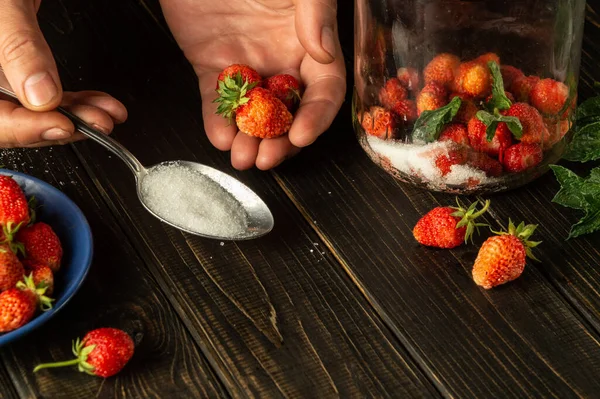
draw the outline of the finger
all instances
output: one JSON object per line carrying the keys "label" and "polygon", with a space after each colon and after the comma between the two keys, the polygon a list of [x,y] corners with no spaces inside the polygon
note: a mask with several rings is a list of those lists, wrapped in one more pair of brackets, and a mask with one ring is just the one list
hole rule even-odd
{"label": "finger", "polygon": [[259,170],[269,170],[279,165],[287,159],[297,154],[300,150],[300,148],[294,146],[290,141],[288,135],[261,141],[256,159],[256,165]]}
{"label": "finger", "polygon": [[218,150],[227,151],[231,149],[238,130],[233,119],[229,125],[228,120],[220,115],[216,114],[217,106],[213,101],[217,96],[215,89],[218,76],[218,72],[208,72],[199,77],[200,85],[200,90],[202,98],[202,112],[205,130],[209,140]]}
{"label": "finger", "polygon": [[252,168],[254,165],[256,160],[261,139],[249,136],[246,134],[239,132],[232,143],[231,152],[231,162],[233,167],[239,170],[244,170]]}
{"label": "finger", "polygon": [[51,52],[41,32],[37,22],[35,6],[33,1],[13,0],[0,0],[0,54],[0,64],[4,70],[8,82],[17,95],[22,104],[27,108],[38,111],[51,110],[60,104],[62,93],[62,89],[55,62]]}
{"label": "finger", "polygon": [[82,104],[75,104],[64,107],[94,128],[105,134],[111,133],[114,127],[114,122],[108,113],[96,107]]}
{"label": "finger", "polygon": [[300,104],[289,132],[289,139],[292,144],[298,147],[305,147],[313,143],[332,123],[340,109],[345,97],[346,89],[345,69],[343,60],[340,56],[334,63],[325,65],[318,63],[306,56],[301,69],[302,80],[307,84]]}
{"label": "finger", "polygon": [[77,103],[80,104],[87,105],[101,109],[109,115],[115,123],[122,123],[127,120],[128,114],[126,107],[118,100],[111,96],[105,93],[96,91],[82,91],[80,92],[68,92],[64,93],[62,103],[64,106]]}
{"label": "finger", "polygon": [[17,104],[6,101],[0,101],[0,147],[6,148],[21,147],[27,147],[37,143],[48,141],[66,140],[73,136],[74,127],[70,120],[63,115],[57,112],[42,112],[32,111]]}
{"label": "finger", "polygon": [[297,0],[296,5],[295,25],[298,37],[300,42],[310,56],[318,62],[324,64],[330,63],[334,61],[338,53],[336,45],[336,26],[337,0]]}

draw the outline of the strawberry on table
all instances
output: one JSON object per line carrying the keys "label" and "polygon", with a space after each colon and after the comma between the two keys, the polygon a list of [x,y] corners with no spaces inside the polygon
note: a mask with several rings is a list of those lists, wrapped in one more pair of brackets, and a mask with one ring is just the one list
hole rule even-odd
{"label": "strawberry on table", "polygon": [[20,229],[15,238],[17,242],[23,245],[25,256],[27,259],[39,262],[49,267],[54,273],[60,269],[63,252],[62,246],[59,238],[54,231],[51,226],[43,222],[38,222]]}
{"label": "strawberry on table", "polygon": [[529,241],[529,239],[537,227],[537,225],[526,225],[522,223],[515,227],[512,221],[509,221],[508,231],[500,232],[496,232],[496,235],[487,239],[482,245],[476,258],[472,272],[473,279],[477,285],[481,286],[486,289],[490,289],[499,285],[507,283],[514,280],[519,277],[522,273],[526,264],[526,257],[534,259],[531,249],[539,245],[541,243]]}
{"label": "strawberry on table", "polygon": [[399,102],[406,99],[408,95],[407,89],[402,84],[399,79],[395,78],[390,78],[380,90],[379,95],[379,100],[382,105],[386,108],[391,109]]}
{"label": "strawberry on table", "polygon": [[537,82],[530,92],[530,103],[533,106],[543,114],[548,115],[555,116],[559,114],[565,105],[569,95],[569,88],[564,83],[551,79],[542,79]]}
{"label": "strawberry on table", "polygon": [[542,147],[538,144],[529,144],[521,142],[510,147],[505,151],[502,163],[506,171],[514,173],[522,172],[538,165],[543,160],[543,152]]}
{"label": "strawberry on table", "polygon": [[384,140],[389,139],[394,137],[397,124],[396,118],[392,112],[386,110],[382,107],[376,106],[372,106],[368,112],[364,112],[361,116],[362,120],[361,125],[367,134]]}
{"label": "strawberry on table", "polygon": [[119,329],[106,327],[93,330],[87,333],[82,340],[77,339],[73,344],[73,351],[76,357],[75,359],[61,362],[41,364],[34,368],[34,372],[47,368],[63,367],[68,366],[77,365],[80,372],[84,372],[88,374],[106,378],[113,376],[121,371],[134,354],[134,343],[130,336],[125,332]]}
{"label": "strawberry on table", "polygon": [[19,185],[12,177],[4,175],[0,175],[0,226],[2,227],[4,238],[10,240],[15,232],[22,226],[28,224],[30,220],[29,205],[24,193]]}
{"label": "strawberry on table", "polygon": [[288,74],[279,74],[263,80],[262,87],[268,90],[276,97],[282,101],[290,112],[294,111],[296,107],[300,102],[302,93],[302,86],[296,78]]}
{"label": "strawberry on table", "polygon": [[474,230],[478,227],[486,225],[475,221],[488,210],[491,201],[486,201],[482,209],[477,211],[478,202],[476,201],[467,209],[462,208],[460,205],[456,207],[438,207],[431,210],[418,221],[413,230],[413,235],[420,244],[427,246],[447,249],[454,248],[471,239]]}
{"label": "strawberry on table", "polygon": [[44,295],[46,289],[36,286],[30,276],[24,276],[23,281],[19,281],[15,287],[0,293],[0,333],[11,331],[20,328],[31,320],[39,307],[44,311],[50,309],[52,300]]}
{"label": "strawberry on table", "polygon": [[448,53],[441,53],[432,59],[424,69],[424,80],[426,85],[433,82],[449,89],[454,80],[454,74],[460,63],[459,57]]}
{"label": "strawberry on table", "polygon": [[549,140],[549,132],[543,121],[543,119],[537,109],[525,103],[514,103],[505,113],[506,116],[512,116],[518,118],[522,126],[522,136],[519,140],[524,143],[535,144],[539,144]]}
{"label": "strawberry on table", "polygon": [[217,90],[221,84],[218,82],[225,82],[227,77],[233,79],[239,75],[242,84],[244,83],[260,85],[262,80],[261,76],[254,69],[247,65],[243,64],[233,64],[224,69],[219,75],[217,81]]}
{"label": "strawberry on table", "polygon": [[22,279],[25,272],[24,268],[17,256],[8,245],[2,244],[0,247],[0,292],[10,289],[15,287],[17,282]]}

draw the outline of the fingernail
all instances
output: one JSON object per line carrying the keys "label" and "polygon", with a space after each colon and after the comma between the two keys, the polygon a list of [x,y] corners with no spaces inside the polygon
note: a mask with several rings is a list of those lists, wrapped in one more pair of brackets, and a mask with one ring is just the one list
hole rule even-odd
{"label": "fingernail", "polygon": [[48,72],[41,72],[31,76],[25,81],[24,88],[27,101],[34,106],[42,106],[53,100],[58,93],[58,90],[56,84]]}
{"label": "fingernail", "polygon": [[321,44],[324,50],[333,58],[335,58],[336,50],[336,45],[332,28],[328,26],[322,28]]}
{"label": "fingernail", "polygon": [[92,127],[104,134],[108,134],[109,133],[108,129],[97,124],[92,124]]}
{"label": "fingernail", "polygon": [[48,141],[53,141],[65,139],[70,137],[71,135],[70,133],[59,128],[52,128],[42,133],[41,138]]}

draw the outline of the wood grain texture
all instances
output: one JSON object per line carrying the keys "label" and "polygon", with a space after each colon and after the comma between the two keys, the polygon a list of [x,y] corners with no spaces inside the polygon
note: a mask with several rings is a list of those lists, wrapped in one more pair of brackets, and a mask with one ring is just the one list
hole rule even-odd
{"label": "wood grain texture", "polygon": [[0,366],[0,399],[16,399],[19,397],[15,387],[4,365]]}
{"label": "wood grain texture", "polygon": [[[189,67],[172,41],[156,27],[156,22],[139,3],[118,1],[81,3],[65,2],[72,28],[68,40],[55,28],[47,26],[47,36],[57,55],[65,84],[71,88],[102,88],[122,99],[130,110],[130,120],[114,135],[147,164],[178,158],[200,161],[234,174],[265,198],[274,213],[277,225],[274,232],[264,239],[240,243],[220,243],[183,234],[159,222],[143,210],[136,197],[132,177],[121,163],[93,143],[78,143],[76,150],[96,185],[132,240],[196,341],[219,371],[221,377],[233,396],[244,397],[435,397],[440,395],[412,361],[310,229],[268,173],[234,173],[226,156],[213,149],[203,133],[197,84]],[[90,18],[107,24],[87,24]],[[93,54],[87,54],[86,48],[93,48]]]}
{"label": "wood grain texture", "polygon": [[[95,257],[86,281],[70,303],[46,324],[31,334],[1,350],[0,355],[21,398],[106,398],[225,397],[226,393],[187,331],[123,234],[69,147],[59,147],[51,149],[14,151],[3,150],[1,160],[5,167],[39,177],[65,192],[82,210],[88,219],[95,239]],[[104,326],[119,327],[130,333],[136,342],[136,351],[131,361],[119,375],[106,380],[85,375],[73,368],[46,370],[33,374],[32,370],[37,363],[71,358],[71,340],[94,328]]]}

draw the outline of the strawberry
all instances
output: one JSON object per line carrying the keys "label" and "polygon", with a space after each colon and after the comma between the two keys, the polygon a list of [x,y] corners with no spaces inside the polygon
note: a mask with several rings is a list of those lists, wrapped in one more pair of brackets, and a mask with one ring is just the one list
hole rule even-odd
{"label": "strawberry", "polygon": [[22,263],[25,268],[25,274],[31,275],[32,279],[36,286],[42,288],[46,288],[45,294],[48,296],[51,296],[54,290],[54,278],[53,271],[46,265],[36,261],[25,259]]}
{"label": "strawberry", "polygon": [[505,113],[506,116],[512,116],[518,118],[521,123],[523,129],[520,141],[524,143],[543,143],[549,139],[549,134],[548,130],[544,124],[543,119],[539,112],[533,107],[525,103],[514,103]]}
{"label": "strawberry", "polygon": [[524,77],[524,73],[519,69],[515,67],[508,65],[501,65],[500,68],[505,90],[507,90],[511,87],[513,82],[518,78]]}
{"label": "strawberry", "polygon": [[492,77],[488,66],[478,62],[472,61],[470,62],[463,63],[458,67],[454,81],[454,89],[460,93],[464,93],[476,98],[486,97],[491,91]]}
{"label": "strawberry", "polygon": [[472,97],[467,95],[463,93],[453,93],[448,97],[452,100],[455,96],[461,98],[461,104],[459,110],[455,116],[454,121],[466,124],[475,116],[479,109]]}
{"label": "strawberry", "polygon": [[527,76],[523,75],[515,78],[512,83],[510,87],[510,91],[518,102],[529,102],[530,93],[539,80],[539,77],[535,76]]}
{"label": "strawberry", "polygon": [[406,68],[402,67],[397,70],[397,77],[400,82],[410,91],[414,92],[418,90],[420,80],[419,73],[416,69],[410,67]]}
{"label": "strawberry", "polygon": [[544,123],[549,133],[549,139],[543,142],[543,150],[546,151],[552,147],[562,139],[571,128],[571,122],[567,119],[559,121],[558,122],[552,119],[544,118]]}
{"label": "strawberry", "polygon": [[538,109],[542,114],[551,115],[558,115],[565,105],[569,95],[569,88],[564,83],[551,79],[542,79],[537,82],[530,92],[530,101],[531,105]]}
{"label": "strawberry", "polygon": [[498,161],[492,158],[486,154],[481,152],[471,151],[468,156],[467,163],[468,165],[485,172],[488,177],[498,177],[502,174],[503,170],[502,164]]}
{"label": "strawberry", "polygon": [[469,146],[469,139],[468,135],[467,128],[464,124],[460,123],[451,123],[444,127],[444,128],[440,134],[439,141],[452,141],[458,144],[465,146]]}
{"label": "strawberry", "polygon": [[24,252],[27,259],[41,263],[49,267],[54,273],[60,269],[63,252],[62,246],[60,240],[50,225],[43,222],[38,222],[19,230],[14,240],[23,245]]}
{"label": "strawberry", "polygon": [[454,80],[454,72],[460,63],[460,59],[456,56],[448,53],[441,53],[432,59],[425,68],[423,73],[425,84],[428,84],[433,82],[438,84],[449,89]]}
{"label": "strawberry", "polygon": [[493,61],[500,65],[500,57],[496,54],[491,52],[481,55],[473,60],[474,62],[478,62],[479,63],[486,67],[488,66],[488,62]]}
{"label": "strawberry", "polygon": [[38,288],[30,277],[25,276],[22,281],[18,282],[15,287],[0,293],[0,332],[6,332],[14,330],[21,327],[30,321],[36,312],[39,305],[43,311],[50,309],[52,300],[44,295],[46,288]]}
{"label": "strawberry", "polygon": [[220,82],[225,82],[227,77],[233,79],[239,74],[242,84],[245,83],[251,84],[260,85],[262,80],[261,76],[254,69],[247,65],[243,64],[233,64],[224,69],[218,76],[216,89],[219,89]]}
{"label": "strawberry", "polygon": [[475,116],[468,122],[468,133],[470,146],[477,151],[480,151],[493,156],[502,156],[503,152],[512,144],[512,134],[505,123],[499,123],[496,129],[495,135],[491,141],[488,141],[486,131],[487,128],[485,124]]}
{"label": "strawberry", "polygon": [[413,236],[419,243],[426,246],[449,249],[454,248],[471,239],[475,228],[486,225],[474,221],[488,210],[490,202],[486,201],[484,207],[478,212],[476,208],[478,203],[476,200],[468,209],[461,208],[460,203],[458,207],[437,207],[431,210],[419,220],[413,229]]}
{"label": "strawberry", "polygon": [[0,247],[0,291],[4,291],[15,287],[17,282],[22,279],[25,272],[23,266],[16,255],[7,244],[2,244]]}
{"label": "strawberry", "polygon": [[369,111],[364,113],[362,116],[362,120],[361,124],[366,133],[369,135],[377,137],[381,139],[389,139],[394,137],[395,129],[397,124],[395,116],[390,112],[379,106],[372,106]]}
{"label": "strawberry", "polygon": [[419,115],[424,111],[429,110],[434,110],[440,108],[444,106],[448,103],[447,94],[446,90],[441,86],[434,82],[426,84],[417,97],[416,105],[417,107],[417,111]]}
{"label": "strawberry", "polygon": [[537,225],[526,225],[523,223],[516,227],[510,220],[507,232],[494,232],[498,234],[489,238],[482,244],[473,267],[472,274],[473,279],[477,285],[481,286],[485,289],[490,289],[499,285],[507,283],[514,280],[519,277],[522,273],[526,264],[526,257],[536,260],[532,253],[531,249],[539,245],[541,243],[529,241],[529,239],[537,227]]}
{"label": "strawberry", "polygon": [[406,99],[401,101],[397,102],[392,109],[392,112],[397,116],[399,120],[408,123],[412,123],[418,118],[416,105],[414,101]]}
{"label": "strawberry", "polygon": [[467,158],[467,152],[464,147],[462,148],[453,148],[449,149],[447,154],[442,154],[438,155],[435,159],[435,163],[436,167],[440,170],[443,176],[444,176],[451,172],[452,166],[457,165],[462,165],[466,162]]}
{"label": "strawberry", "polygon": [[380,102],[384,107],[388,109],[392,109],[395,105],[397,103],[407,98],[408,93],[406,88],[402,84],[399,79],[395,78],[390,78],[380,90],[379,94],[379,98]]}
{"label": "strawberry", "polygon": [[[515,102],[515,98],[514,97],[510,92],[506,91],[505,92],[505,96],[513,103]],[[485,102],[486,104],[493,100],[493,94],[491,94],[486,98]]]}
{"label": "strawberry", "polygon": [[235,121],[240,131],[250,136],[262,138],[272,138],[280,136],[288,132],[292,124],[293,116],[288,110],[283,102],[277,98],[269,91],[260,87],[251,90],[246,93],[242,94],[241,99],[235,109]]}
{"label": "strawberry", "polygon": [[135,347],[134,343],[130,336],[125,332],[119,329],[113,328],[98,328],[87,333],[82,340],[78,339],[73,342],[72,350],[76,357],[75,359],[61,362],[41,364],[35,367],[33,371],[36,372],[42,369],[77,365],[80,372],[105,378],[111,377],[120,372],[133,356]]}
{"label": "strawberry", "polygon": [[265,79],[262,83],[262,87],[268,90],[276,97],[282,101],[290,112],[293,112],[301,99],[302,88],[300,82],[293,76],[286,74],[279,74]]}
{"label": "strawberry", "polygon": [[527,170],[537,165],[542,161],[543,155],[542,147],[538,144],[529,144],[521,142],[510,147],[505,151],[502,163],[505,169],[509,172],[515,173]]}
{"label": "strawberry", "polygon": [[5,175],[0,175],[0,227],[2,225],[4,240],[11,240],[14,233],[21,227],[29,223],[30,217],[28,202],[23,191],[16,181],[12,177]]}

